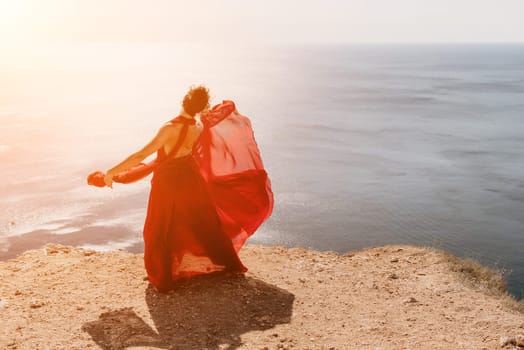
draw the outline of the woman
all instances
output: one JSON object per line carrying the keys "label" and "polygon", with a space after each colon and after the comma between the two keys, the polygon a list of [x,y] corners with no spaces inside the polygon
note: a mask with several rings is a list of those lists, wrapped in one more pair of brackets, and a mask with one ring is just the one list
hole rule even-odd
{"label": "woman", "polygon": [[[246,240],[272,212],[273,197],[269,180],[262,164],[249,119],[239,114],[232,101],[225,101],[209,110],[209,93],[207,87],[199,86],[190,89],[183,99],[181,112],[179,116],[162,126],[155,137],[144,147],[104,173],[96,172],[88,177],[88,184],[112,187],[113,182],[129,183],[141,179],[153,171],[147,214],[144,226],[144,260],[149,280],[160,292],[166,292],[174,288],[174,283],[179,279],[219,271],[244,272],[248,271],[238,257],[238,252]],[[158,157],[149,164],[139,163],[156,151]]]}

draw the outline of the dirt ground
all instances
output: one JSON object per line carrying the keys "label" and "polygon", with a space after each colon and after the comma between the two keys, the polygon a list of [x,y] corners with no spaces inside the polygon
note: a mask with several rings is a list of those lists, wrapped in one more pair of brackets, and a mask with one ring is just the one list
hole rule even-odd
{"label": "dirt ground", "polygon": [[0,263],[0,349],[63,350],[86,349],[323,349],[381,349],[518,349],[519,335],[524,335],[524,315],[522,306],[497,287],[497,275],[482,272],[483,267],[466,263],[443,252],[432,248],[401,245],[375,247],[342,255],[305,249],[248,245],[241,250],[240,257],[249,270],[246,274],[219,274],[202,276],[181,282],[176,290],[167,294],[158,294],[145,278],[142,256],[121,251],[101,253],[57,245],[47,245],[40,249],[27,252],[14,259]]}

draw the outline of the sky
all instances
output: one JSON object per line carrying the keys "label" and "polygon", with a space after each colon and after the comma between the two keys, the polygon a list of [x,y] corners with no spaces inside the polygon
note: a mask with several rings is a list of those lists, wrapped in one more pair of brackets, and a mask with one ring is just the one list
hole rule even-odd
{"label": "sky", "polygon": [[0,43],[10,45],[32,45],[53,42],[178,42],[228,42],[238,44],[261,43],[303,44],[389,43],[482,42],[524,42],[524,0],[279,0],[188,0],[184,1],[172,0],[0,0]]}

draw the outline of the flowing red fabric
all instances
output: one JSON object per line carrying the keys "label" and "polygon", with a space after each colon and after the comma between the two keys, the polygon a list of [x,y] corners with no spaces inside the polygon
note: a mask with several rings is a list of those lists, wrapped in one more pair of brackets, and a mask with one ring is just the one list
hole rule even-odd
{"label": "flowing red fabric", "polygon": [[[175,158],[176,151],[183,138],[183,130],[178,144],[168,156],[160,149],[157,158],[148,164],[143,164],[115,177],[114,182],[129,183],[153,173],[146,219],[144,226],[144,261],[150,282],[163,292],[171,290],[178,279],[219,271],[247,271],[237,254],[245,242],[270,215],[273,207],[273,195],[269,178],[264,168],[249,118],[238,113],[232,101],[225,101],[211,109],[202,119],[204,128],[190,155]],[[103,187],[103,173],[96,172],[89,175],[88,184]],[[172,123],[182,123],[187,131],[187,119],[175,118]]]}

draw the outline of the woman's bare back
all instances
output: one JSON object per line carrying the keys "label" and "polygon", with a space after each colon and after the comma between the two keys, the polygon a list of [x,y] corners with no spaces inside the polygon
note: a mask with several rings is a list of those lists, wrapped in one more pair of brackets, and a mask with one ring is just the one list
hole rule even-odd
{"label": "woman's bare back", "polygon": [[[203,124],[197,119],[195,125],[189,125],[187,133],[176,155],[173,155],[173,158],[182,157],[190,154],[195,143],[198,139],[200,135],[203,130]],[[180,136],[180,133],[182,129],[182,125],[178,123],[176,124],[171,124],[173,129],[171,137],[164,143],[163,148],[166,155],[170,153],[174,148]]]}

